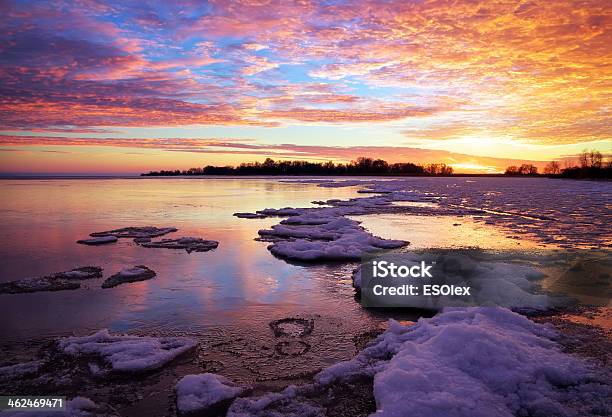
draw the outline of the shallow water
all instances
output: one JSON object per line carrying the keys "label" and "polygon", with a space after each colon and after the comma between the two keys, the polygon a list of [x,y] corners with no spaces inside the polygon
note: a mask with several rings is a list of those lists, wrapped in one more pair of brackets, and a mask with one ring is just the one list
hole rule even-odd
{"label": "shallow water", "polygon": [[[123,179],[119,180],[49,180],[1,181],[0,188],[3,197],[0,209],[0,280],[5,281],[62,271],[83,265],[103,266],[105,277],[127,266],[143,264],[155,270],[158,276],[153,280],[100,291],[98,281],[83,282],[90,288],[67,292],[2,296],[0,324],[9,339],[103,327],[124,331],[141,326],[178,326],[193,330],[212,325],[249,323],[267,316],[272,305],[276,316],[298,312],[306,305],[309,311],[322,311],[330,299],[345,298],[334,296],[326,285],[337,284],[337,278],[331,279],[326,268],[306,268],[290,265],[269,255],[265,243],[254,241],[258,230],[276,223],[278,219],[238,219],[231,214],[237,211],[254,211],[265,207],[308,206],[313,198],[347,198],[355,195],[355,189],[323,189],[311,184],[292,184],[269,180],[229,179],[211,180],[187,179]],[[133,243],[131,239],[121,239],[115,244],[96,246],[77,245],[75,240],[87,237],[89,233],[132,225],[176,226],[180,231],[164,237],[195,236],[220,241],[219,249],[210,252],[189,254],[180,250],[143,248]]]}
{"label": "shallow water", "polygon": [[[474,220],[473,216],[425,216],[401,214],[378,214],[376,215],[350,216],[354,219],[360,221],[362,226],[375,235],[388,239],[402,239],[410,242],[408,249],[446,248],[477,248],[499,250],[517,250],[537,248],[550,248],[554,246],[544,244],[534,240],[520,239],[505,230]],[[418,207],[432,207],[432,205],[423,205]],[[405,206],[415,206],[408,204],[401,204]]]}
{"label": "shallow water", "polygon": [[[39,345],[33,341],[74,334],[83,335],[104,327],[113,331],[164,335],[183,334],[197,337],[201,344],[198,359],[202,369],[220,371],[239,380],[291,379],[348,358],[355,353],[354,336],[375,326],[382,320],[364,311],[354,299],[354,291],[349,280],[351,267],[325,266],[302,267],[289,264],[270,255],[266,243],[254,241],[259,229],[268,227],[281,219],[239,219],[231,215],[239,211],[253,211],[267,207],[310,206],[313,199],[348,198],[356,195],[354,188],[324,189],[312,184],[281,183],[276,180],[232,179],[119,179],[115,180],[33,180],[0,182],[0,192],[3,196],[0,206],[0,279],[4,281],[48,274],[86,265],[102,266],[105,278],[125,267],[144,264],[158,273],[153,280],[100,289],[101,279],[84,281],[80,290],[0,296],[0,340],[6,353],[0,364],[27,359],[36,352],[23,346]],[[78,245],[74,242],[93,232],[134,225],[175,226],[180,230],[165,237],[196,236],[219,241],[219,248],[209,252],[189,254],[181,250],[144,248],[133,243],[131,239],[120,239],[118,243],[99,246]],[[275,337],[269,325],[270,321],[295,316],[315,320],[315,331],[305,341],[309,350],[296,358],[282,338]]]}

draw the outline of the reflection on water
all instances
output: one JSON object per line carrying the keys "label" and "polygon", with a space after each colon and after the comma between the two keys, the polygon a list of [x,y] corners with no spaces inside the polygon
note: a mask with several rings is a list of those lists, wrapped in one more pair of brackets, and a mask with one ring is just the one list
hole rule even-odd
{"label": "reflection on water", "polygon": [[[393,239],[402,239],[410,242],[408,249],[447,248],[456,248],[477,247],[483,249],[526,249],[542,247],[552,248],[552,245],[545,245],[531,240],[527,240],[523,237],[520,239],[490,225],[475,221],[471,216],[423,216],[400,214],[378,214],[376,215],[352,216],[352,218],[361,222],[362,226],[374,234],[384,238]],[[435,203],[422,203],[430,205],[425,207],[436,207]]]}
{"label": "reflection on water", "polygon": [[[284,182],[268,179],[225,178],[221,179],[150,179],[63,180],[0,180],[0,258],[0,280],[6,281],[31,276],[38,276],[86,265],[96,265],[104,268],[105,277],[127,266],[143,264],[157,271],[157,279],[101,290],[99,281],[85,281],[81,290],[47,293],[1,296],[0,325],[4,332],[3,340],[21,340],[75,332],[80,334],[104,327],[121,332],[145,327],[157,330],[204,332],[215,326],[227,328],[258,328],[267,335],[267,321],[305,312],[336,316],[342,311],[343,322],[348,326],[367,326],[368,317],[354,301],[349,277],[352,266],[318,266],[306,267],[290,265],[271,256],[264,243],[254,241],[258,230],[277,223],[278,219],[237,219],[231,215],[235,212],[255,211],[266,207],[313,206],[310,201],[355,197],[357,188],[321,188],[314,184]],[[536,243],[515,239],[492,227],[476,222],[469,217],[443,217],[383,214],[357,217],[367,229],[382,237],[409,240],[412,248],[474,246],[485,248],[523,248]],[[118,243],[92,247],[74,243],[92,232],[130,226],[176,226],[180,231],[167,236],[193,236],[220,241],[219,248],[211,252],[187,254],[183,251],[145,248],[136,245],[129,239],[120,239]],[[400,202],[399,204],[437,204],[429,202]]]}
{"label": "reflection on water", "polygon": [[[241,380],[306,374],[350,357],[356,352],[353,336],[369,330],[385,319],[364,311],[354,299],[354,292],[349,279],[353,265],[297,267],[275,258],[266,249],[267,243],[254,241],[258,230],[276,224],[279,219],[239,219],[232,216],[233,212],[258,210],[267,207],[312,206],[311,200],[355,197],[357,188],[320,188],[313,184],[282,183],[275,180],[249,179],[152,179],[74,180],[0,180],[0,280],[6,281],[67,270],[77,266],[94,265],[103,267],[105,278],[125,267],[143,264],[158,272],[155,279],[102,290],[100,286],[102,279],[85,281],[80,290],[0,296],[0,344],[6,352],[20,353],[22,343],[75,333],[82,335],[101,328],[158,335],[187,334],[198,337],[202,346],[201,361],[220,361],[226,368],[223,373]],[[74,243],[92,232],[124,226],[176,226],[180,231],[166,236],[193,236],[220,241],[219,247],[212,252],[188,254],[180,250],[143,248],[126,239],[110,245],[87,246]],[[307,353],[299,357],[271,355],[279,341],[270,329],[269,321],[297,316],[315,320],[315,330],[305,341],[311,345]],[[5,357],[0,364],[15,360]]]}

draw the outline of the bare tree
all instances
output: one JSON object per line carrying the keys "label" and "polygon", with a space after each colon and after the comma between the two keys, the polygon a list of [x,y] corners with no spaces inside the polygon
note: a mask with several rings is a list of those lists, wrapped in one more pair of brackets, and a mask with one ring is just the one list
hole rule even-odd
{"label": "bare tree", "polygon": [[588,150],[583,150],[579,155],[579,160],[581,168],[602,168],[603,164],[603,156],[600,151],[592,150],[589,152]]}
{"label": "bare tree", "polygon": [[591,167],[596,168],[601,168],[602,166],[603,161],[603,157],[601,153],[599,151],[591,150],[590,155]]}
{"label": "bare tree", "polygon": [[587,150],[586,149],[581,152],[578,157],[580,165],[583,168],[588,168],[589,166],[589,154]]}
{"label": "bare tree", "polygon": [[522,164],[518,170],[519,175],[533,175],[537,174],[538,170],[536,166],[531,164]]}
{"label": "bare tree", "polygon": [[510,166],[506,168],[505,174],[508,175],[518,175],[519,173],[519,168],[516,166]]}
{"label": "bare tree", "polygon": [[552,175],[556,175],[560,173],[560,166],[559,162],[556,161],[552,161],[548,163],[544,169],[544,173],[547,174]]}

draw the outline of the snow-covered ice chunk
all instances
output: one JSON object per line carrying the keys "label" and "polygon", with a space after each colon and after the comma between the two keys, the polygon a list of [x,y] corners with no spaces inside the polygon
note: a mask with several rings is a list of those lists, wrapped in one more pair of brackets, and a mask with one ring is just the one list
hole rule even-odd
{"label": "snow-covered ice chunk", "polygon": [[176,232],[178,229],[174,227],[166,227],[160,228],[152,226],[134,227],[132,226],[123,228],[99,232],[94,232],[89,235],[93,237],[112,236],[119,238],[140,238],[147,237],[151,238],[161,236],[172,232]]}
{"label": "snow-covered ice chunk", "polygon": [[286,318],[275,320],[269,323],[270,326],[276,337],[288,336],[291,337],[302,337],[311,334],[314,328],[314,319],[308,319],[289,317]]}
{"label": "snow-covered ice chunk", "polygon": [[72,280],[82,280],[100,278],[102,277],[102,268],[94,266],[87,266],[75,268],[71,270],[59,273],[53,275],[57,278]]}
{"label": "snow-covered ice chunk", "polygon": [[[550,329],[532,322],[524,317],[504,309],[494,308],[476,308],[460,310],[449,310],[438,316],[409,328],[394,323],[379,341],[378,346],[389,350],[394,356],[381,372],[376,373],[374,380],[374,393],[378,407],[377,416],[399,416],[403,410],[410,410],[413,415],[426,416],[507,417],[519,415],[548,416],[590,415],[597,414],[589,407],[597,403],[593,396],[612,394],[611,386],[593,384],[592,373],[587,364],[576,358],[561,352],[559,345],[550,339],[556,336]],[[580,413],[571,407],[583,407]],[[605,404],[601,401],[595,409]],[[584,404],[585,399],[592,404]]]}
{"label": "snow-covered ice chunk", "polygon": [[265,229],[258,232],[262,240],[267,240],[275,242],[267,248],[275,255],[285,259],[299,261],[346,261],[359,260],[364,254],[385,249],[399,248],[408,244],[408,242],[397,240],[388,240],[379,238],[372,235],[360,226],[359,222],[343,217],[342,212],[325,209],[313,209],[309,211],[303,211],[300,215],[292,216],[269,229]]}
{"label": "snow-covered ice chunk", "polygon": [[51,291],[72,290],[80,288],[80,283],[78,282],[46,277],[37,277],[35,278],[30,278],[14,281],[4,283],[0,283],[0,294],[8,294],[27,293],[43,291]]}
{"label": "snow-covered ice chunk", "polygon": [[198,415],[215,411],[221,412],[223,408],[227,408],[232,400],[246,391],[246,388],[238,386],[228,379],[220,375],[208,373],[193,375],[188,375],[182,378],[176,385],[177,401],[177,407],[180,415]]}
{"label": "snow-covered ice chunk", "polygon": [[102,268],[90,266],[75,268],[71,270],[40,277],[27,278],[3,283],[0,283],[0,294],[5,294],[28,293],[42,291],[49,291],[72,290],[80,288],[80,283],[77,281],[88,279],[98,278],[102,277]]}
{"label": "snow-covered ice chunk", "polygon": [[119,239],[115,236],[109,235],[108,236],[104,236],[94,237],[86,239],[77,240],[77,242],[76,243],[88,245],[100,245],[104,244],[113,243],[117,241]]}
{"label": "snow-covered ice chunk", "polygon": [[58,346],[61,351],[70,356],[92,356],[101,359],[112,371],[121,372],[140,372],[154,370],[162,367],[177,357],[194,348],[197,343],[193,339],[181,337],[163,337],[159,338],[146,336],[111,335],[107,329],[103,329],[89,336],[63,338],[58,341]]}
{"label": "snow-covered ice chunk", "polygon": [[119,272],[111,276],[105,280],[102,284],[102,288],[109,288],[114,287],[121,284],[147,280],[156,277],[156,272],[143,265],[139,265],[129,268],[124,268]]}
{"label": "snow-covered ice chunk", "polygon": [[298,215],[302,213],[302,210],[289,207],[278,209],[268,208],[261,210],[259,210],[255,213],[266,216],[277,216],[282,217]]}
{"label": "snow-covered ice chunk", "polygon": [[330,241],[312,241],[301,239],[275,242],[268,247],[272,254],[281,258],[296,261],[312,262],[313,261],[358,261],[366,253],[370,253],[385,249],[399,248],[408,244],[408,242],[396,240],[385,240],[370,236],[357,236],[353,235],[343,237],[339,239]]}
{"label": "snow-covered ice chunk", "polygon": [[163,239],[156,241],[152,241],[140,243],[142,247],[153,248],[180,249],[185,249],[188,253],[195,252],[202,252],[209,251],[218,247],[218,242],[213,240],[206,240],[201,238],[191,237],[182,237],[177,239]]}
{"label": "snow-covered ice chunk", "polygon": [[264,214],[262,214],[247,212],[238,212],[233,214],[233,216],[240,218],[251,219],[259,219],[268,217]]}

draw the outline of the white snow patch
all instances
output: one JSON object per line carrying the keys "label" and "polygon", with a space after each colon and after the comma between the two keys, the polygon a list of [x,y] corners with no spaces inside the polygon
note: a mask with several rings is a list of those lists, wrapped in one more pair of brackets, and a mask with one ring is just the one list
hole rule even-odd
{"label": "white snow patch", "polygon": [[246,389],[238,386],[228,379],[220,375],[208,373],[194,375],[188,375],[182,378],[176,385],[177,401],[177,407],[180,413],[201,413],[225,401],[230,400],[242,394]]}
{"label": "white snow patch", "polygon": [[263,240],[270,240],[275,242],[267,248],[275,255],[289,260],[306,261],[343,261],[358,260],[366,253],[387,249],[397,248],[407,245],[407,242],[399,240],[387,240],[373,236],[359,225],[359,222],[343,217],[343,210],[323,208],[324,209],[303,209],[299,215],[292,216],[269,229],[258,231]]}
{"label": "white snow patch", "polygon": [[141,372],[160,368],[180,355],[190,350],[196,346],[196,341],[190,338],[172,337],[166,337],[158,338],[145,336],[111,335],[107,329],[103,329],[91,335],[80,337],[69,337],[61,339],[58,343],[59,348],[65,353],[73,356],[90,355],[100,357],[113,371],[122,372]]}

